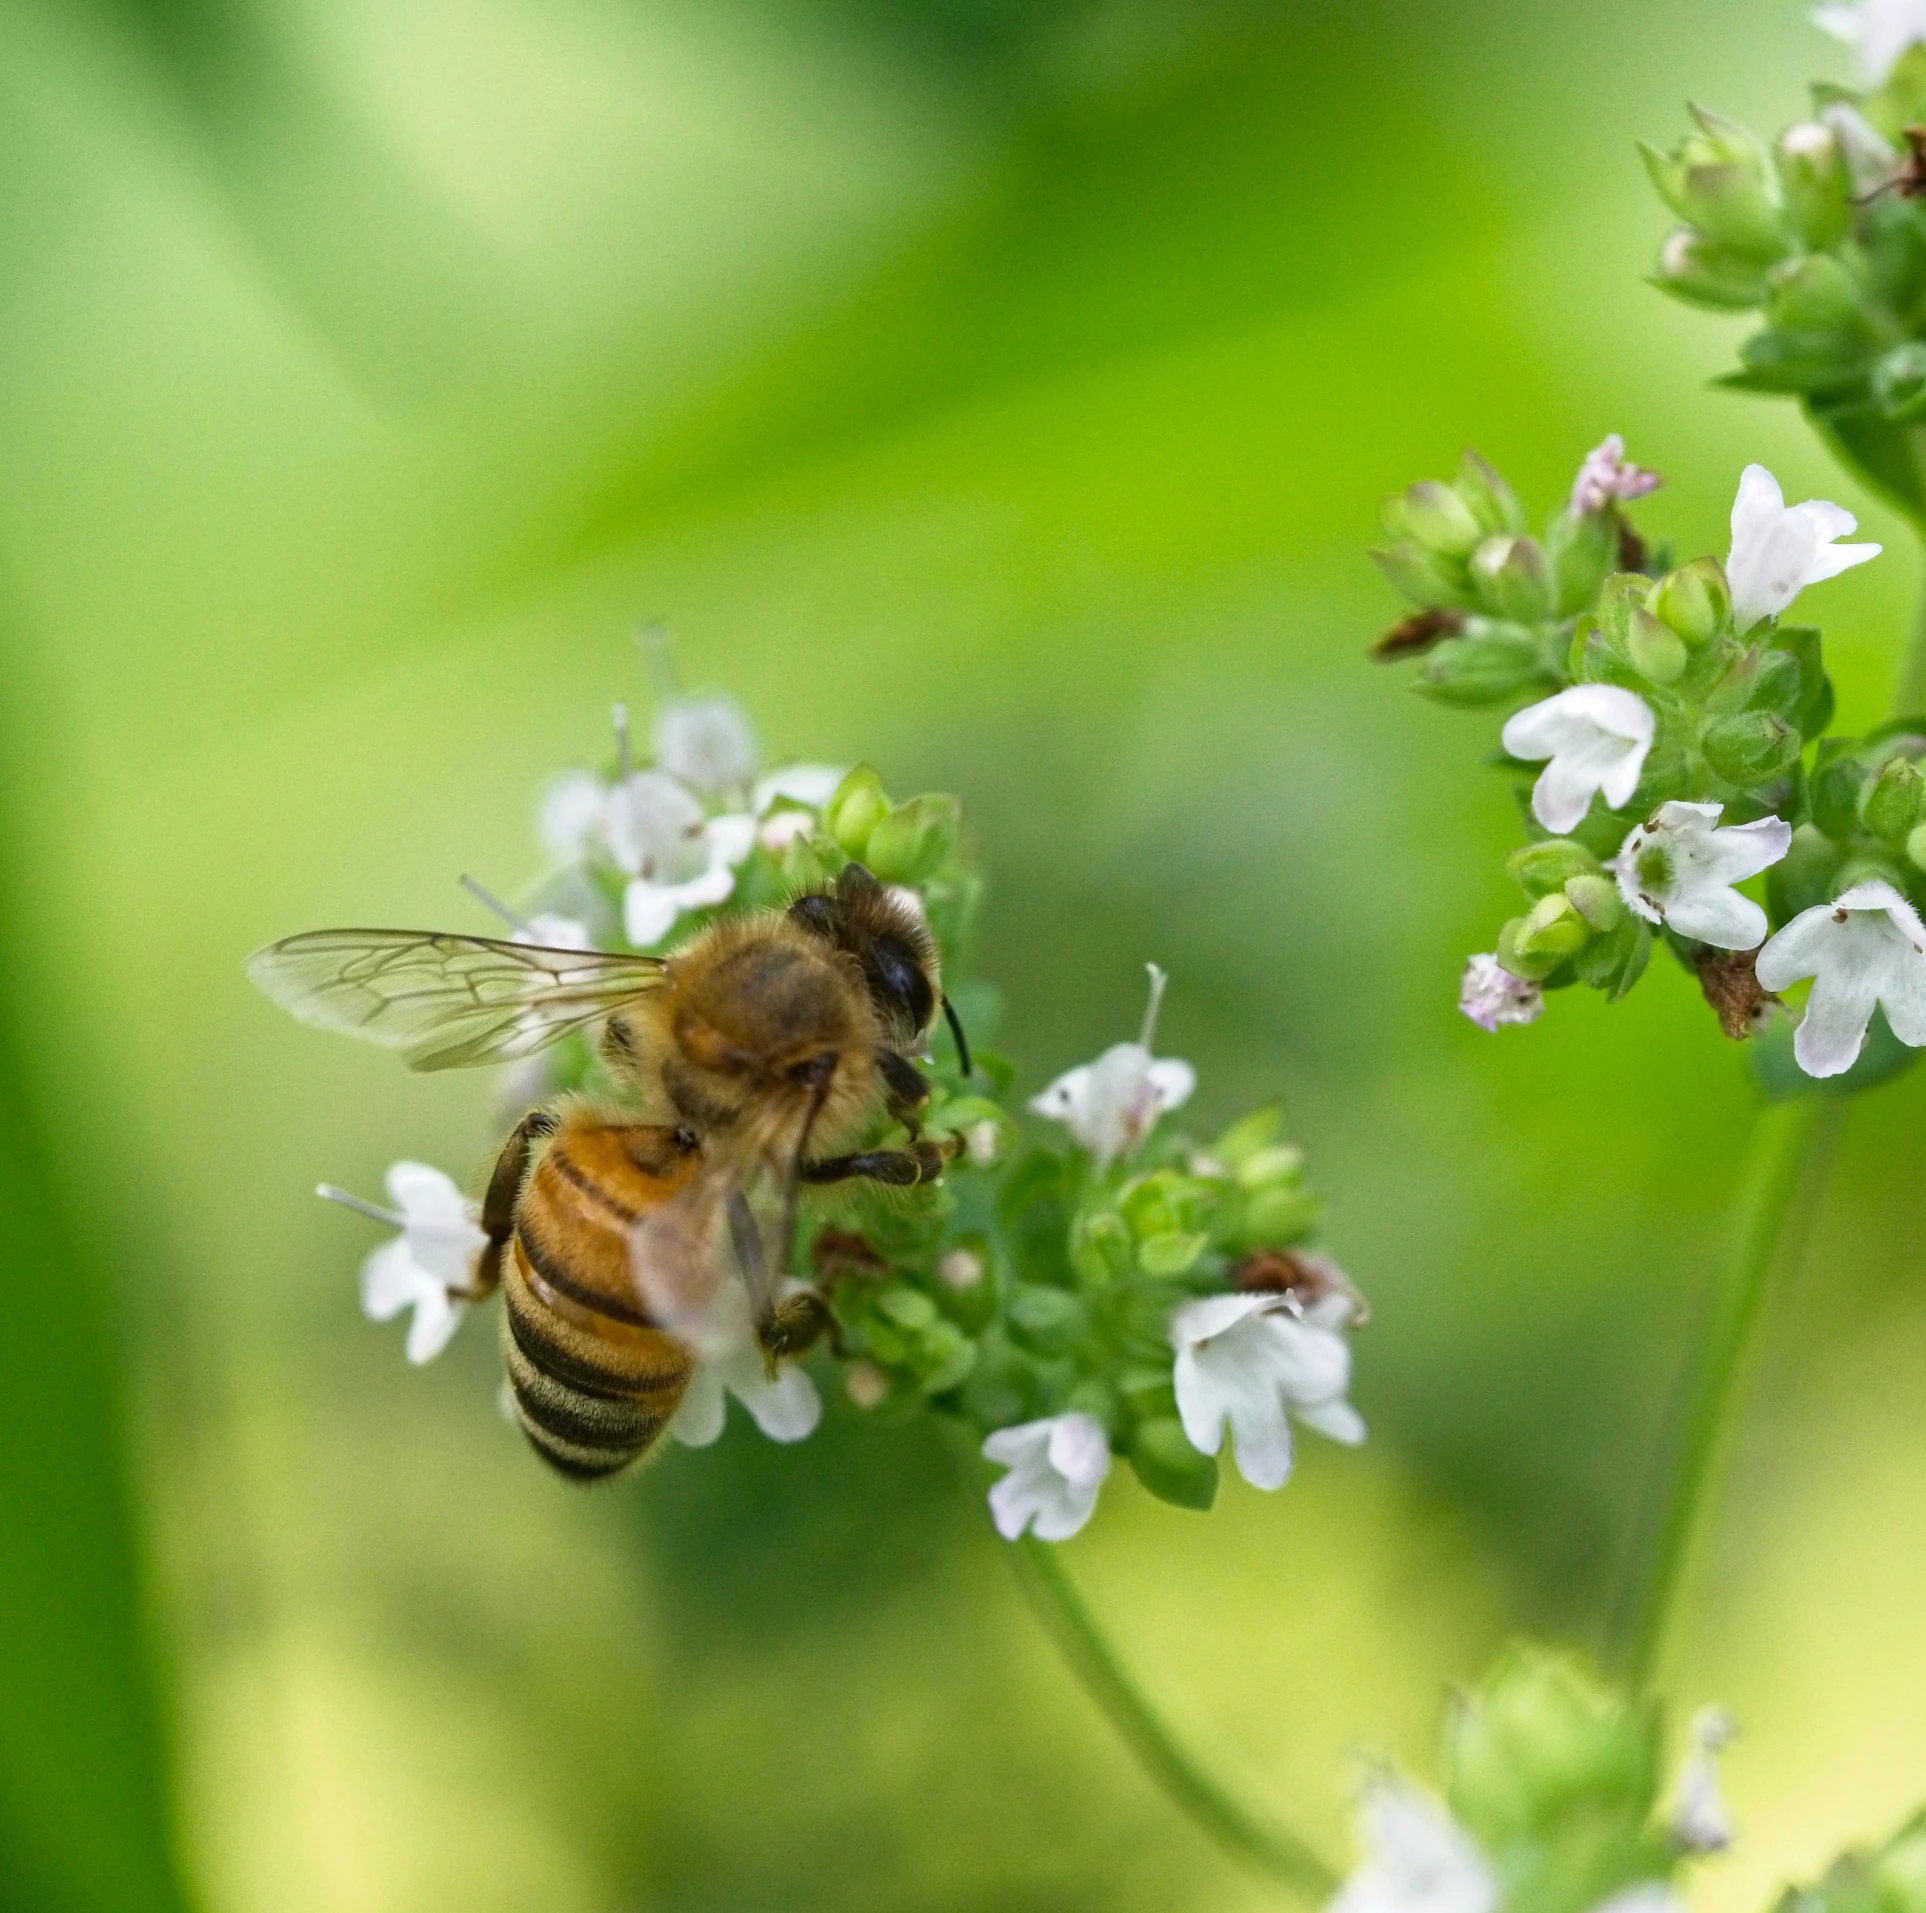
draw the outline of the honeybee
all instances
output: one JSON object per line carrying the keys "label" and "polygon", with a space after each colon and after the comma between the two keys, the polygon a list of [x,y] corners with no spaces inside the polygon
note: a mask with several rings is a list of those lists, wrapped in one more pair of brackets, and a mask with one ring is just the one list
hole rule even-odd
{"label": "honeybee", "polygon": [[[340,929],[296,935],[253,954],[245,968],[257,986],[303,1021],[401,1051],[417,1071],[481,1065],[524,1057],[599,1021],[601,1055],[623,1094],[612,1104],[572,1096],[524,1115],[496,1160],[481,1207],[482,1249],[467,1299],[505,1288],[501,1343],[517,1418],[539,1454],[566,1476],[590,1480],[618,1472],[650,1449],[680,1402],[697,1359],[741,1335],[753,1336],[771,1370],[834,1330],[826,1298],[812,1288],[783,1294],[799,1186],[862,1179],[903,1187],[936,1180],[953,1150],[919,1134],[930,1088],[912,1060],[944,1012],[968,1074],[968,1042],[941,987],[937,949],[922,921],[855,862],[828,888],[708,927],[667,957],[573,951],[422,931]],[[881,1112],[908,1132],[904,1145],[849,1153]]]}

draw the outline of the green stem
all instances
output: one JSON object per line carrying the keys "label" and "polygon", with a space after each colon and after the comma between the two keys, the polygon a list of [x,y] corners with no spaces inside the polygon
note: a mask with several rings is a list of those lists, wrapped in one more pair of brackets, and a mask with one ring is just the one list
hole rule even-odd
{"label": "green stem", "polygon": [[1714,1305],[1702,1362],[1698,1363],[1680,1417],[1675,1464],[1652,1526],[1653,1543],[1620,1631],[1624,1677],[1637,1689],[1649,1689],[1656,1678],[1683,1590],[1690,1579],[1707,1508],[1729,1444],[1731,1417],[1756,1339],[1764,1299],[1773,1274],[1796,1265],[1823,1195],[1849,1097],[1821,1091],[1765,1108],[1757,1119],[1742,1177],[1734,1237]]}
{"label": "green stem", "polygon": [[1926,585],[1923,585],[1915,613],[1907,647],[1896,678],[1891,714],[1897,716],[1914,715],[1926,707]]}
{"label": "green stem", "polygon": [[1337,1874],[1303,1839],[1239,1798],[1183,1744],[1137,1684],[1068,1575],[1057,1547],[1025,1535],[1008,1549],[1021,1587],[1063,1658],[1130,1747],[1153,1781],[1226,1849],[1291,1891],[1307,1905],[1322,1904],[1340,1883]]}

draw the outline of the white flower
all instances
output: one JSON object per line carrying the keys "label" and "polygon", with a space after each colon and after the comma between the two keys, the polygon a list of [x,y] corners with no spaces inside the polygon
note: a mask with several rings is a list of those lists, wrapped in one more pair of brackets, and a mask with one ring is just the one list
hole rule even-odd
{"label": "white flower", "polygon": [[773,853],[780,853],[792,843],[815,828],[818,818],[812,813],[803,809],[786,808],[769,815],[757,828],[757,837],[762,846]]}
{"label": "white flower", "polygon": [[1571,510],[1577,514],[1597,513],[1615,502],[1629,502],[1652,492],[1663,482],[1659,475],[1631,465],[1625,458],[1623,436],[1613,432],[1587,455],[1576,476],[1571,496]]}
{"label": "white flower", "polygon": [[1856,51],[1861,75],[1869,87],[1881,86],[1907,47],[1926,40],[1926,0],[1857,0],[1857,4],[1827,4],[1816,7],[1811,17],[1820,28]]}
{"label": "white flower", "polygon": [[1602,793],[1610,809],[1622,808],[1633,796],[1654,736],[1655,720],[1651,708],[1632,691],[1606,684],[1581,684],[1521,710],[1507,720],[1501,734],[1503,748],[1513,757],[1527,761],[1550,760],[1533,789],[1532,813],[1545,828],[1561,835],[1584,819],[1594,793]]}
{"label": "white flower", "polygon": [[652,733],[656,760],[662,769],[704,796],[719,797],[744,792],[755,776],[759,759],[758,743],[746,710],[734,699],[720,692],[672,699],[657,710]]}
{"label": "white flower", "polygon": [[1717,1756],[1732,1742],[1738,1732],[1732,1716],[1720,1707],[1706,1707],[1695,1713],[1688,1730],[1689,1748],[1682,1766],[1670,1824],[1675,1837],[1689,1852],[1717,1853],[1730,1846],[1734,1831],[1719,1789],[1716,1767]]}
{"label": "white flower", "polygon": [[511,934],[512,942],[540,948],[585,951],[595,948],[588,929],[580,920],[556,913],[541,913],[529,919]]}
{"label": "white flower", "polygon": [[384,1322],[412,1307],[413,1314],[406,1342],[407,1360],[419,1366],[442,1352],[458,1325],[461,1305],[472,1282],[476,1259],[488,1239],[478,1225],[478,1209],[448,1176],[427,1164],[401,1160],[390,1167],[385,1180],[394,1208],[386,1210],[324,1183],[316,1193],[400,1230],[400,1236],[367,1256],[361,1272],[362,1307],[368,1319]]}
{"label": "white flower", "polygon": [[1368,1781],[1359,1804],[1359,1828],[1364,1858],[1328,1905],[1327,1913],[1494,1913],[1500,1896],[1496,1874],[1471,1838],[1440,1805],[1408,1783],[1388,1774]]}
{"label": "white flower", "polygon": [[1775,815],[1737,826],[1714,828],[1724,806],[1671,800],[1659,806],[1654,816],[1628,833],[1612,866],[1626,907],[1650,923],[1668,925],[1680,934],[1726,950],[1751,950],[1763,942],[1769,926],[1764,909],[1731,887],[1783,859],[1791,842],[1791,827]]}
{"label": "white flower", "polygon": [[1087,1413],[1073,1412],[997,1430],[983,1440],[983,1458],[1011,1470],[989,1490],[989,1504],[997,1531],[1007,1540],[1016,1540],[1028,1526],[1041,1541],[1061,1541],[1077,1533],[1089,1519],[1111,1462],[1107,1435],[1101,1423]]}
{"label": "white flower", "polygon": [[1809,1076],[1827,1077],[1843,1073],[1856,1060],[1875,1006],[1883,1008],[1895,1036],[1911,1047],[1926,1045],[1926,929],[1908,902],[1886,882],[1872,881],[1855,885],[1831,902],[1806,910],[1769,940],[1756,959],[1755,972],[1761,988],[1778,993],[1808,975],[1815,980],[1793,1042],[1796,1061]]}
{"label": "white flower", "polygon": [[535,825],[536,838],[550,861],[560,866],[580,862],[604,841],[608,790],[603,780],[591,771],[577,770],[562,773],[545,787],[537,806]]}
{"label": "white flower", "polygon": [[744,813],[708,817],[690,791],[665,771],[636,771],[608,794],[607,837],[615,863],[630,875],[623,902],[624,931],[631,944],[647,948],[665,937],[683,911],[725,902],[734,889],[735,869],[754,849],[756,822]]}
{"label": "white flower", "polygon": [[1459,1003],[1460,1012],[1487,1031],[1495,1032],[1501,1026],[1529,1024],[1537,1019],[1544,1009],[1542,992],[1538,984],[1519,978],[1504,970],[1493,953],[1479,953],[1468,958],[1462,975]]}
{"label": "white flower", "polygon": [[819,812],[847,776],[847,771],[838,767],[812,763],[795,763],[770,771],[756,782],[752,795],[751,809],[759,817],[765,815],[779,798]]}
{"label": "white flower", "polygon": [[668,1433],[688,1447],[708,1447],[722,1434],[726,1411],[725,1391],[737,1397],[765,1436],[783,1444],[802,1440],[813,1432],[821,1419],[822,1403],[813,1382],[803,1368],[785,1363],[771,1379],[762,1350],[752,1339],[743,1339],[716,1350],[697,1363]]}
{"label": "white flower", "polygon": [[1149,965],[1151,993],[1139,1041],[1112,1045],[1092,1063],[1067,1070],[1029,1103],[1031,1110],[1066,1126],[1078,1143],[1092,1155],[1099,1170],[1136,1149],[1163,1114],[1182,1105],[1194,1091],[1196,1078],[1192,1065],[1179,1059],[1155,1059],[1149,1050],[1167,977],[1156,965]]}
{"label": "white flower", "polygon": [[1761,620],[1783,613],[1806,586],[1828,579],[1881,553],[1878,544],[1840,545],[1833,541],[1856,530],[1857,520],[1848,510],[1828,501],[1812,500],[1787,508],[1778,482],[1764,467],[1750,463],[1743,472],[1731,515],[1732,543],[1726,564],[1735,628],[1742,634]]}
{"label": "white flower", "polygon": [[1251,1485],[1267,1491],[1282,1487],[1292,1469],[1292,1439],[1286,1412],[1331,1439],[1353,1446],[1366,1437],[1363,1420],[1345,1398],[1350,1372],[1350,1349],[1338,1329],[1353,1318],[1356,1305],[1347,1290],[1332,1290],[1301,1310],[1292,1297],[1275,1293],[1234,1293],[1207,1297],[1180,1307],[1171,1318],[1168,1337],[1176,1355],[1173,1377],[1179,1415],[1188,1440],[1203,1454],[1217,1454],[1228,1423],[1240,1472]]}

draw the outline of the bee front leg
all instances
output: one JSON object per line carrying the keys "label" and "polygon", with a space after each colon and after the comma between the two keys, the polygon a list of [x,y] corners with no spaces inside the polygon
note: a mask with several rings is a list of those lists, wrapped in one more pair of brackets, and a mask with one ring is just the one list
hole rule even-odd
{"label": "bee front leg", "polygon": [[913,1141],[920,1135],[920,1116],[931,1098],[931,1087],[907,1057],[888,1050],[878,1053],[877,1064],[885,1086],[888,1114],[905,1129]]}
{"label": "bee front leg", "polygon": [[493,1168],[481,1208],[480,1225],[488,1240],[477,1261],[473,1282],[460,1298],[477,1302],[492,1293],[499,1283],[502,1256],[513,1235],[516,1206],[534,1145],[555,1131],[558,1120],[549,1112],[537,1109],[526,1114],[511,1133]]}
{"label": "bee front leg", "polygon": [[824,1184],[855,1179],[873,1180],[889,1186],[906,1187],[937,1180],[950,1159],[960,1151],[961,1140],[953,1137],[939,1144],[917,1139],[905,1147],[860,1153],[803,1164],[800,1174],[805,1183]]}

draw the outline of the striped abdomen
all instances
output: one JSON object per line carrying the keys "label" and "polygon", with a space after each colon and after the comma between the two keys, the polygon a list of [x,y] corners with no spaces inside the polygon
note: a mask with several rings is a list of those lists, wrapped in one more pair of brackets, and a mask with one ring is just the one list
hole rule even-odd
{"label": "striped abdomen", "polygon": [[607,1476],[634,1462],[654,1443],[681,1401],[694,1361],[687,1349],[652,1324],[640,1304],[631,1268],[630,1241],[635,1224],[691,1181],[701,1161],[697,1149],[678,1143],[674,1129],[645,1125],[563,1127],[541,1155],[517,1202],[512,1253],[504,1258],[501,1339],[508,1378],[520,1423],[541,1456],[563,1474],[580,1480]]}

